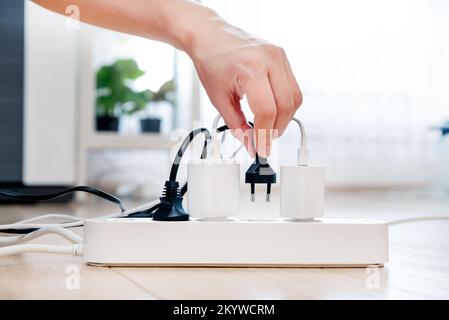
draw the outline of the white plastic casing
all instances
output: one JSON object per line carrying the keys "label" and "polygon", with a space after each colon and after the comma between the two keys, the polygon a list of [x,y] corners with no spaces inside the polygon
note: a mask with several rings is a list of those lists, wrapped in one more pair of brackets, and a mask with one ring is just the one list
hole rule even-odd
{"label": "white plastic casing", "polygon": [[230,216],[238,215],[240,211],[240,172],[239,163],[235,160],[211,159],[191,161],[188,165],[188,212],[190,216],[205,220],[212,219],[224,219]]}
{"label": "white plastic casing", "polygon": [[388,261],[388,224],[384,222],[365,220],[334,220],[292,221],[279,219],[269,220],[241,220],[229,219],[225,221],[201,221],[193,219],[182,222],[163,222],[145,218],[105,218],[85,220],[83,251],[84,260],[89,264],[119,266],[223,266],[281,266],[332,267],[343,266],[347,267],[381,265]]}
{"label": "white plastic casing", "polygon": [[322,217],[324,214],[324,193],[325,171],[324,167],[318,166],[281,166],[281,181],[280,204],[280,213],[281,217],[296,219],[309,219]]}

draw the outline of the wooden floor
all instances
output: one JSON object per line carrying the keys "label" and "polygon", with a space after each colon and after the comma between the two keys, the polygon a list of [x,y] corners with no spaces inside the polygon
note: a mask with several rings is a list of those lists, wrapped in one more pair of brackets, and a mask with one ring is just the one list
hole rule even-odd
{"label": "wooden floor", "polygon": [[[348,269],[250,268],[117,268],[89,267],[83,264],[82,258],[47,254],[27,254],[0,258],[0,298],[5,299],[410,299],[449,299],[449,220],[440,220],[399,224],[390,226],[390,262],[382,269]],[[373,218],[391,220],[420,216],[449,215],[449,196],[429,196],[424,192],[395,191],[397,192],[330,193],[327,197],[326,211],[329,217]],[[46,213],[72,213],[78,216],[95,216],[110,213],[113,208],[93,201],[86,204],[14,206],[0,206],[0,223],[8,223],[23,218]],[[38,242],[65,243],[57,237],[50,236],[36,240]],[[79,274],[79,289],[76,279]]]}

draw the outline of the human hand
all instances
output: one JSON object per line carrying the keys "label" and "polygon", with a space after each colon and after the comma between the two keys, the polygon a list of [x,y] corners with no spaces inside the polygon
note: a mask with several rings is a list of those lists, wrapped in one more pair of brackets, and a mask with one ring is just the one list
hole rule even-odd
{"label": "human hand", "polygon": [[235,136],[244,143],[250,154],[254,155],[253,134],[241,110],[240,101],[245,95],[255,118],[255,146],[258,153],[264,157],[270,155],[271,139],[282,134],[302,101],[301,91],[293,74],[284,51],[278,47],[251,36],[245,32],[227,23],[212,10],[193,1],[187,0],[135,0],[130,7],[127,1],[118,0],[102,1],[98,0],[33,0],[37,3],[51,10],[64,14],[68,5],[77,5],[83,13],[80,17],[82,21],[121,32],[125,32],[169,43],[184,51],[192,58],[202,83],[215,107],[216,107]]}
{"label": "human hand", "polygon": [[[187,50],[193,61],[201,81],[212,103],[218,110],[233,133],[245,146],[250,154],[254,156],[254,146],[260,156],[266,157],[270,154],[272,139],[282,134],[302,102],[302,95],[284,50],[279,47],[253,37],[241,30],[231,26],[219,18],[211,19],[209,26],[203,27],[193,43],[193,47]],[[241,109],[240,101],[245,95],[251,110],[254,114],[255,146],[252,137],[253,133]]]}

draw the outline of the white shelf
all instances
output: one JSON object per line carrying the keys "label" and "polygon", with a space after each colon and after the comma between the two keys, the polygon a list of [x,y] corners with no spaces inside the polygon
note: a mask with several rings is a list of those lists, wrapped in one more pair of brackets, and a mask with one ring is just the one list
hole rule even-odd
{"label": "white shelf", "polygon": [[177,141],[173,140],[166,136],[158,134],[150,134],[150,133],[135,135],[122,135],[115,133],[93,133],[85,140],[85,146],[89,149],[144,149],[170,149],[175,145]]}
{"label": "white shelf", "polygon": [[[117,149],[128,150],[159,150],[166,151],[168,156],[173,147],[180,141],[173,139],[166,135],[146,133],[131,135],[124,135],[114,132],[97,132],[95,129],[95,87],[95,71],[93,67],[93,44],[95,40],[93,36],[95,28],[85,24],[80,30],[80,59],[79,78],[84,80],[80,83],[79,107],[77,111],[77,142],[78,146],[77,169],[77,184],[82,185],[86,184],[88,165],[87,161],[89,152],[97,150]],[[179,87],[177,100],[179,101],[177,118],[181,121],[175,125],[182,128],[188,128],[193,119],[200,119],[200,104],[199,95],[200,89],[199,80],[188,56],[182,54],[176,59],[180,58],[183,63],[179,64],[175,61],[176,65],[175,70],[176,74],[175,78],[183,83],[183,87]],[[178,76],[182,76],[181,80]]]}

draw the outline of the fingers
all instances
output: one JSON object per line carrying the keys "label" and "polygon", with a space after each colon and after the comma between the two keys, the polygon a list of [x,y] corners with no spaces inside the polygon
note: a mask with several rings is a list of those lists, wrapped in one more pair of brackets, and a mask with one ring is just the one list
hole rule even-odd
{"label": "fingers", "polygon": [[279,136],[283,134],[287,126],[293,117],[302,100],[302,96],[298,85],[286,56],[284,50],[280,48],[275,48],[273,54],[273,61],[269,73],[269,78],[272,91],[276,102],[277,114],[276,120],[274,126],[274,128]]}
{"label": "fingers", "polygon": [[265,76],[254,78],[250,81],[248,81],[245,87],[245,91],[250,108],[255,117],[254,129],[255,131],[255,142],[257,153],[263,157],[268,157],[271,151],[272,135],[272,130],[273,130],[277,115],[276,102],[272,92],[268,76]]}
{"label": "fingers", "polygon": [[245,147],[249,155],[253,158],[256,156],[256,149],[254,143],[254,131],[249,125],[248,127],[244,129],[238,128],[240,129],[232,129],[231,131],[235,138],[237,138]]}
{"label": "fingers", "polygon": [[283,58],[283,64],[286,76],[290,86],[290,90],[292,91],[293,96],[293,100],[295,112],[298,110],[301,105],[303,101],[303,98],[301,90],[292,70],[290,63],[284,50],[281,47],[281,54]]}
{"label": "fingers", "polygon": [[[216,57],[194,61],[201,80],[212,102],[220,112],[235,137],[245,145],[250,155],[255,156],[255,149],[259,155],[265,157],[270,156],[272,139],[282,134],[302,102],[302,95],[298,84],[294,76],[285,53],[281,48],[253,39],[251,45],[243,45]],[[240,107],[240,100],[245,94],[254,117],[255,127],[253,133]]]}
{"label": "fingers", "polygon": [[293,96],[288,79],[287,78],[280,52],[274,64],[270,69],[268,74],[271,88],[273,95],[275,99],[277,112],[276,119],[274,125],[277,135],[282,135],[285,129],[292,118],[295,112],[294,105]]}
{"label": "fingers", "polygon": [[255,157],[256,153],[253,136],[253,130],[249,125],[246,118],[241,109],[240,98],[235,98],[231,99],[231,101],[224,99],[218,104],[218,108],[225,122],[229,128],[234,137],[240,141],[245,147],[251,157]]}

